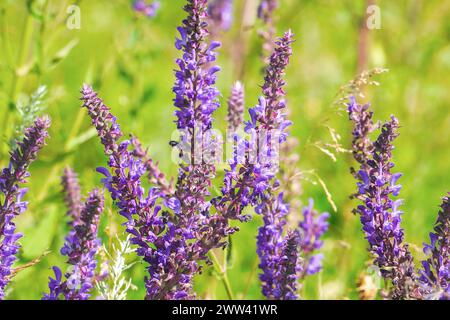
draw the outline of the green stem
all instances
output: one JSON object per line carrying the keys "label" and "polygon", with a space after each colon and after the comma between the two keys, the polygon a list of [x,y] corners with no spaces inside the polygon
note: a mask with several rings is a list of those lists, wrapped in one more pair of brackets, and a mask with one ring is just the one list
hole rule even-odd
{"label": "green stem", "polygon": [[258,267],[259,259],[258,257],[255,257],[249,276],[247,280],[246,285],[244,290],[242,299],[245,299],[249,290],[252,280],[256,271]]}
{"label": "green stem", "polygon": [[222,268],[220,263],[215,255],[211,250],[209,254],[212,261],[214,265],[214,267],[216,271],[220,276],[224,285],[225,289],[230,300],[234,300],[234,297],[233,292],[227,275],[226,268],[225,270]]}
{"label": "green stem", "polygon": [[[25,64],[26,59],[29,52],[30,44],[33,28],[33,18],[29,11],[26,16],[21,39],[21,44],[19,48],[18,56],[18,60],[13,72],[12,82],[9,94],[9,102],[3,118],[2,127],[4,130],[3,134],[6,139],[8,139],[9,129],[8,131],[9,125],[15,119],[11,119],[12,113],[14,110],[16,104],[18,92],[20,91],[21,82],[21,78],[26,75],[20,70]],[[0,155],[3,155],[7,150],[8,146],[4,144],[4,148],[0,148]]]}

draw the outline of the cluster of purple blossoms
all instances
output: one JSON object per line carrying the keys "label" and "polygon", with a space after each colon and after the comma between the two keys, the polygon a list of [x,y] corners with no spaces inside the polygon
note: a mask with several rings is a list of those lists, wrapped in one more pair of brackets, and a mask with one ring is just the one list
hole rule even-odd
{"label": "cluster of purple blossoms", "polygon": [[160,5],[159,1],[154,1],[150,3],[144,0],[135,0],[133,4],[133,8],[137,13],[142,14],[150,18],[153,18],[156,14],[160,6]]}
{"label": "cluster of purple blossoms", "polygon": [[[285,236],[286,216],[289,211],[288,206],[283,199],[283,192],[278,191],[279,183],[275,175],[278,168],[274,162],[265,160],[278,158],[278,144],[286,141],[287,135],[286,128],[292,123],[287,120],[283,109],[286,107],[284,99],[285,93],[283,88],[285,84],[283,79],[284,71],[289,62],[289,58],[292,53],[291,45],[293,41],[291,32],[289,31],[276,42],[276,46],[269,60],[265,75],[265,82],[262,88],[263,94],[258,105],[250,110],[251,119],[246,126],[246,132],[255,132],[267,131],[264,135],[258,135],[260,139],[266,139],[260,146],[257,164],[254,170],[255,195],[253,195],[256,213],[262,215],[263,225],[259,230],[257,238],[257,252],[260,258],[262,292],[268,299],[297,299],[297,283],[301,275],[301,270],[307,270],[305,274],[312,274],[320,270],[320,256],[312,256],[311,252],[315,249],[319,249],[322,245],[319,239],[328,227],[326,220],[329,215],[325,214],[316,220],[312,208],[305,209],[304,221],[300,224],[298,230],[289,232]],[[306,261],[304,264],[299,257],[299,251],[307,255]]]}
{"label": "cluster of purple blossoms", "polygon": [[229,30],[232,24],[233,18],[233,0],[211,0],[208,9],[208,16],[211,23],[211,29],[216,31],[217,30],[221,30],[225,31]]}
{"label": "cluster of purple blossoms", "polygon": [[[229,161],[230,168],[226,171],[221,195],[210,199],[210,185],[216,171],[215,165],[203,158],[197,159],[196,149],[215,150],[217,141],[209,136],[205,137],[212,127],[212,114],[219,107],[218,98],[219,93],[215,86],[217,67],[213,65],[217,54],[213,51],[221,44],[217,42],[207,43],[207,0],[188,0],[185,10],[188,15],[179,29],[180,38],[176,39],[175,47],[184,53],[177,61],[176,80],[173,90],[177,129],[181,132],[180,140],[175,144],[184,163],[180,164],[176,186],[169,183],[135,137],[119,142],[123,135],[111,111],[90,87],[85,85],[82,90],[82,98],[107,154],[109,169],[101,168],[97,169],[106,177],[102,180],[119,209],[119,213],[127,219],[126,230],[132,234],[132,243],[138,247],[137,252],[148,263],[147,270],[149,275],[146,279],[147,299],[194,299],[192,291],[193,276],[201,270],[201,261],[209,262],[208,255],[211,249],[223,247],[227,244],[226,239],[239,228],[230,226],[230,220],[247,221],[252,217],[243,213],[246,206],[254,206],[256,213],[263,215],[264,223],[258,236],[258,253],[261,258],[263,292],[268,298],[283,299],[297,298],[296,287],[301,270],[307,270],[306,275],[319,270],[320,258],[310,253],[321,246],[319,239],[325,229],[326,218],[317,220],[313,218],[316,214],[311,208],[305,212],[305,221],[298,229],[284,235],[288,208],[283,199],[283,192],[278,192],[279,184],[275,177],[278,167],[273,160],[278,158],[278,145],[286,140],[287,135],[286,128],[291,124],[284,113],[284,72],[291,54],[292,32],[288,32],[278,40],[265,75],[265,82],[262,88],[263,94],[258,105],[249,111],[251,120],[245,124],[245,132],[251,136],[250,141],[233,134],[234,145],[233,156]],[[243,124],[244,97],[243,86],[238,82],[233,88],[228,104],[228,123],[230,131],[234,131]],[[256,162],[251,161],[249,151],[254,145],[258,146]],[[146,175],[152,187],[145,193],[141,180]],[[299,257],[299,251],[303,247],[307,256],[304,265]]]}
{"label": "cluster of purple blossoms", "polygon": [[[114,202],[119,209],[119,214],[126,218],[126,231],[132,235],[132,243],[138,246],[137,254],[150,264],[149,271],[151,278],[146,280],[147,298],[156,298],[160,289],[164,290],[163,276],[165,272],[167,277],[171,277],[169,270],[158,270],[167,267],[170,261],[167,256],[158,257],[166,263],[157,263],[159,248],[162,254],[167,251],[167,246],[164,241],[158,242],[159,239],[169,238],[172,225],[166,224],[167,215],[157,215],[163,208],[155,203],[160,198],[161,192],[159,188],[151,188],[146,195],[140,179],[146,174],[146,167],[141,157],[134,157],[133,153],[140,153],[140,148],[135,152],[128,150],[131,144],[129,140],[118,143],[123,135],[114,116],[110,113],[109,109],[91,88],[85,84],[82,90],[83,106],[87,108],[93,124],[96,129],[104,147],[105,153],[109,158],[108,165],[110,169],[100,168],[96,169],[106,177],[101,181],[109,191]],[[158,246],[165,246],[166,251]],[[155,282],[159,282],[159,286]],[[160,296],[164,298],[168,296]]]}
{"label": "cluster of purple blossoms", "polygon": [[67,168],[64,172],[62,183],[65,196],[65,201],[68,208],[67,215],[69,216],[71,229],[60,252],[64,256],[68,257],[67,263],[72,266],[64,275],[65,279],[63,279],[63,272],[57,267],[52,267],[56,278],[50,278],[49,285],[49,293],[44,295],[43,300],[56,300],[60,299],[71,300],[86,300],[90,297],[96,273],[97,262],[96,257],[101,241],[97,237],[100,218],[104,208],[104,198],[102,193],[95,189],[90,193],[85,203],[81,204],[80,188],[75,174],[71,169]]}
{"label": "cluster of purple blossoms", "polygon": [[300,235],[300,252],[302,253],[303,263],[302,261],[301,279],[307,275],[312,275],[318,272],[322,269],[322,265],[323,253],[314,254],[317,250],[321,249],[323,242],[321,238],[328,229],[329,223],[328,224],[329,213],[319,213],[313,208],[314,204],[313,200],[309,199],[309,205],[303,209],[303,215],[302,220],[299,225]]}
{"label": "cluster of purple blossoms", "polygon": [[[235,231],[220,214],[209,214],[210,204],[207,200],[211,178],[215,175],[214,165],[195,161],[180,166],[176,187],[172,189],[135,138],[118,143],[122,134],[114,116],[90,87],[85,86],[82,91],[84,103],[97,130],[109,159],[110,170],[103,168],[97,169],[107,177],[103,181],[123,216],[127,218],[126,230],[133,235],[131,242],[139,247],[137,252],[148,264],[149,277],[146,279],[147,299],[189,299],[194,297],[192,293],[192,278],[200,269],[199,261],[207,259],[208,250],[224,245],[223,238]],[[180,38],[176,40],[176,47],[183,52],[183,58],[177,60],[176,82],[174,87],[177,122],[177,128],[185,132],[180,142],[189,146],[186,156],[193,161],[195,144],[200,143],[202,148],[208,148],[203,139],[199,142],[194,134],[197,127],[202,133],[208,131],[212,124],[212,113],[219,105],[217,99],[219,93],[214,86],[216,72],[220,69],[210,65],[215,59],[214,49],[220,44],[215,42],[208,46],[204,39],[208,35],[206,19],[207,0],[190,0],[185,7],[188,16],[183,22],[183,26],[179,28]],[[154,186],[146,194],[141,184],[141,178],[147,173]],[[130,145],[134,150],[128,151]]]}
{"label": "cluster of purple blossoms", "polygon": [[[258,178],[255,182],[256,202],[255,212],[263,216],[263,226],[259,228],[257,239],[257,253],[260,259],[259,267],[262,271],[260,278],[262,285],[262,292],[268,299],[284,299],[293,298],[294,293],[283,296],[280,294],[292,291],[288,289],[284,290],[278,288],[283,285],[293,289],[298,279],[298,272],[289,278],[291,285],[287,284],[285,276],[281,269],[286,242],[283,237],[284,228],[286,224],[285,216],[288,212],[288,206],[284,203],[282,191],[277,194],[279,183],[275,178],[274,164],[269,161],[263,165],[260,158],[277,156],[277,142],[282,143],[287,134],[284,130],[291,123],[285,119],[283,111],[285,107],[284,96],[284,71],[289,62],[289,58],[292,53],[291,45],[293,41],[291,32],[289,31],[277,41],[275,49],[271,56],[265,74],[265,82],[262,88],[263,94],[257,106],[249,110],[251,119],[246,125],[246,131],[254,130],[258,132],[265,130],[269,133],[263,137],[268,139],[257,146],[262,146],[258,153],[257,168],[253,169]],[[272,134],[278,140],[273,144]],[[292,261],[288,263],[298,264]]]}
{"label": "cluster of purple blossoms", "polygon": [[450,192],[448,195],[444,197],[434,229],[434,232],[430,233],[430,244],[424,244],[424,253],[428,255],[428,258],[424,261],[422,261],[423,271],[421,269],[420,280],[424,287],[424,297],[431,299],[435,299],[450,300]]}
{"label": "cluster of purple blossoms", "polygon": [[17,241],[23,236],[16,232],[14,218],[24,212],[27,207],[27,202],[22,200],[27,190],[19,185],[26,183],[29,174],[28,169],[30,165],[36,158],[39,151],[45,144],[45,140],[48,136],[48,129],[50,125],[50,120],[45,117],[36,119],[33,125],[25,130],[25,134],[23,140],[19,142],[17,147],[11,154],[9,166],[3,169],[0,175],[0,192],[2,196],[0,203],[0,300],[4,298],[6,284],[8,284],[12,275],[12,266],[16,260],[16,256],[20,247]]}
{"label": "cluster of purple blossoms", "polygon": [[385,122],[381,128],[381,132],[375,142],[371,142],[368,136],[376,127],[372,121],[372,113],[368,111],[368,105],[362,106],[357,104],[356,100],[352,97],[348,106],[349,118],[354,121],[353,140],[353,153],[355,158],[360,164],[360,170],[351,170],[357,181],[358,191],[354,196],[363,202],[355,209],[355,213],[359,214],[362,225],[372,253],[375,259],[374,263],[379,267],[383,277],[391,280],[394,288],[391,294],[393,299],[402,299],[417,296],[417,288],[414,284],[415,276],[413,260],[407,244],[403,243],[404,234],[400,225],[402,212],[399,207],[403,201],[392,199],[399,195],[401,186],[396,183],[402,174],[390,172],[394,165],[391,159],[393,147],[392,143],[397,136],[398,122],[396,118],[392,116],[390,121]]}

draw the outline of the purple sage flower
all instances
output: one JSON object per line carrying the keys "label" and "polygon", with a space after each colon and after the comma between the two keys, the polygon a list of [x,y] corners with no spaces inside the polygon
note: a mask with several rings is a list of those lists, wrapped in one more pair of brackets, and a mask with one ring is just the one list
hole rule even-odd
{"label": "purple sage flower", "polygon": [[[254,182],[256,213],[263,216],[263,225],[259,229],[257,240],[257,252],[260,259],[259,267],[262,271],[260,278],[262,285],[262,292],[269,299],[289,299],[296,298],[296,294],[292,292],[292,285],[284,289],[279,288],[287,284],[282,266],[286,252],[286,242],[292,248],[292,241],[283,237],[284,227],[286,223],[285,217],[288,212],[288,207],[283,200],[283,193],[277,191],[279,183],[275,177],[276,169],[272,161],[266,162],[261,161],[266,155],[270,159],[277,158],[276,144],[285,142],[287,134],[286,129],[290,124],[282,110],[285,108],[284,95],[284,71],[289,62],[289,58],[291,54],[292,33],[288,31],[276,42],[276,46],[269,60],[269,65],[266,70],[265,77],[265,82],[262,88],[263,95],[260,99],[260,104],[249,110],[251,119],[246,126],[246,132],[256,132],[260,140],[266,138],[259,146],[258,161],[254,173],[257,178]],[[298,275],[294,274],[293,279],[297,279]]]}
{"label": "purple sage flower", "polygon": [[50,278],[49,285],[50,293],[44,295],[44,300],[58,300],[61,298],[65,300],[85,300],[89,299],[95,276],[95,272],[97,264],[96,255],[100,245],[100,241],[97,237],[100,217],[104,207],[104,197],[96,188],[90,194],[82,208],[79,217],[71,222],[72,229],[67,237],[64,245],[61,250],[61,254],[68,257],[67,263],[71,265],[72,269],[65,273],[64,278],[61,270],[57,266],[53,267],[55,278]]}
{"label": "purple sage flower", "polygon": [[[284,299],[280,292],[288,292],[292,291],[288,287],[284,290],[279,288],[285,284],[284,278],[286,276],[281,268],[284,255],[285,241],[283,237],[284,227],[286,223],[285,217],[288,212],[288,208],[283,201],[283,194],[281,193],[277,196],[272,196],[269,194],[263,203],[256,208],[256,212],[262,215],[263,219],[263,225],[259,229],[257,237],[257,253],[260,259],[259,267],[261,270],[260,279],[262,283],[262,292],[265,297],[269,299]],[[273,193],[274,189],[268,192]]]}
{"label": "purple sage flower", "polygon": [[80,185],[76,173],[70,167],[66,167],[64,171],[63,175],[61,179],[61,183],[63,187],[64,198],[67,209],[68,209],[67,214],[70,218],[71,223],[79,221],[82,207]]}
{"label": "purple sage flower", "polygon": [[301,269],[299,262],[299,249],[300,235],[298,231],[290,231],[286,236],[284,240],[282,252],[281,253],[279,278],[276,283],[277,286],[274,291],[274,299],[291,300],[296,300],[298,297],[297,286]]}
{"label": "purple sage flower", "polygon": [[368,106],[358,106],[355,99],[351,99],[348,108],[350,120],[354,121],[353,144],[355,159],[361,164],[360,171],[351,170],[358,181],[358,191],[356,196],[362,203],[353,211],[359,214],[363,229],[370,246],[370,251],[375,259],[374,264],[379,267],[383,277],[391,280],[393,285],[392,298],[397,299],[409,298],[417,294],[417,289],[414,284],[415,280],[414,267],[412,257],[407,245],[403,241],[404,235],[401,226],[401,216],[403,212],[399,208],[403,201],[393,199],[398,196],[401,186],[396,183],[402,174],[390,172],[394,165],[392,159],[393,141],[398,135],[398,121],[393,115],[390,121],[384,123],[381,129],[381,133],[375,142],[371,143],[367,135],[374,129],[371,119],[372,115],[368,110]]}
{"label": "purple sage flower", "polygon": [[228,109],[227,120],[228,128],[229,132],[233,133],[243,124],[244,106],[244,88],[241,82],[237,81],[233,86],[230,96],[228,100]]}
{"label": "purple sage flower", "polygon": [[146,171],[146,167],[139,157],[134,157],[128,149],[130,141],[118,142],[123,135],[115,118],[111,113],[109,109],[91,88],[85,84],[82,90],[83,106],[87,108],[93,124],[96,129],[104,147],[105,153],[109,158],[108,165],[110,169],[100,167],[96,170],[106,177],[101,181],[109,191],[114,202],[119,209],[119,213],[127,219],[126,226],[126,231],[132,235],[131,243],[138,247],[137,252],[149,265],[148,270],[150,277],[146,279],[147,299],[171,299],[185,294],[183,289],[181,293],[172,289],[176,285],[183,285],[179,283],[165,285],[164,278],[173,279],[175,269],[170,262],[175,259],[175,255],[171,256],[170,247],[175,225],[167,223],[167,214],[159,215],[162,207],[155,202],[161,197],[159,188],[151,188],[147,194],[142,186],[141,179]]}
{"label": "purple sage flower", "polygon": [[328,229],[329,224],[328,223],[329,215],[327,212],[320,214],[313,208],[314,203],[312,199],[309,200],[309,205],[303,209],[303,220],[299,223],[300,235],[300,250],[304,260],[302,264],[302,277],[314,274],[318,272],[322,269],[322,265],[321,261],[324,256],[321,254],[312,254],[321,248],[324,242],[320,239]]}
{"label": "purple sage flower", "polygon": [[450,300],[450,199],[450,192],[443,199],[436,223],[434,228],[434,232],[430,233],[430,244],[424,244],[424,253],[429,257],[422,262],[423,269],[421,271],[420,281],[424,286],[424,297],[428,299],[435,299]]}
{"label": "purple sage flower", "polygon": [[27,207],[27,203],[23,199],[27,190],[19,185],[26,183],[29,176],[28,169],[30,165],[36,158],[38,153],[45,144],[45,140],[48,136],[48,129],[50,125],[50,120],[46,117],[42,117],[36,119],[33,125],[25,130],[25,134],[23,139],[11,154],[9,166],[3,169],[0,175],[0,192],[2,195],[0,202],[0,301],[4,296],[4,291],[6,286],[9,282],[12,275],[12,266],[16,260],[16,256],[20,247],[17,241],[23,236],[16,232],[16,227],[14,222],[14,218],[24,212]]}

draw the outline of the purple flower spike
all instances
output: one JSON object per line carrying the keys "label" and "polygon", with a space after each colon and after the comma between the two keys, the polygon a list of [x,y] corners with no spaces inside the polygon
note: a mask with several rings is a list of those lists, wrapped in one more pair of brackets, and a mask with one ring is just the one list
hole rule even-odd
{"label": "purple flower spike", "polygon": [[11,154],[10,162],[8,167],[3,169],[0,175],[0,192],[2,195],[3,202],[0,201],[0,301],[4,296],[4,291],[6,286],[9,282],[12,274],[12,266],[16,260],[16,256],[20,247],[17,241],[23,236],[15,232],[14,218],[24,212],[27,207],[27,202],[22,201],[27,190],[19,186],[26,183],[29,176],[28,169],[30,165],[36,158],[39,151],[45,144],[45,140],[48,136],[48,129],[50,125],[50,121],[48,117],[37,118],[32,126],[26,129],[24,139],[19,143],[17,148]]}
{"label": "purple flower spike", "polygon": [[95,276],[95,272],[97,264],[96,255],[101,242],[97,237],[100,216],[103,211],[104,205],[104,197],[96,188],[89,196],[82,208],[78,219],[71,221],[72,229],[67,237],[64,245],[61,250],[61,254],[68,257],[67,263],[72,265],[72,269],[65,274],[64,280],[60,268],[54,267],[55,278],[50,278],[49,285],[50,293],[44,295],[44,300],[57,300],[61,298],[65,300],[85,300],[89,299]]}
{"label": "purple flower spike", "polygon": [[[253,172],[255,178],[253,186],[252,202],[255,206],[255,212],[263,216],[263,225],[259,229],[257,240],[257,252],[260,259],[259,266],[261,270],[260,279],[262,283],[262,293],[269,299],[294,299],[298,296],[293,292],[294,284],[298,278],[297,272],[287,275],[286,270],[297,270],[298,266],[292,267],[292,260],[297,256],[298,242],[292,233],[283,238],[284,227],[286,223],[285,217],[288,212],[288,207],[283,200],[283,193],[278,191],[279,183],[275,178],[277,167],[270,161],[261,161],[266,157],[272,160],[278,157],[276,144],[286,141],[287,132],[284,130],[289,126],[290,122],[286,120],[283,110],[285,106],[284,97],[285,93],[283,88],[285,84],[283,76],[291,54],[292,33],[288,31],[276,42],[276,46],[270,58],[265,74],[265,82],[262,88],[263,96],[257,106],[249,110],[251,120],[247,122],[246,129],[248,133],[255,132],[260,139],[268,138],[259,145],[258,161]],[[289,260],[288,266],[286,266],[286,259]],[[286,277],[290,277],[288,282]]]}
{"label": "purple flower spike", "polygon": [[354,196],[363,202],[353,211],[360,215],[361,222],[372,253],[375,258],[374,262],[380,269],[382,276],[392,281],[393,287],[391,294],[393,299],[403,299],[418,296],[415,278],[413,260],[407,244],[403,243],[403,230],[400,225],[402,211],[398,210],[401,201],[392,199],[399,194],[400,186],[396,184],[401,175],[390,173],[394,165],[392,161],[393,140],[398,136],[398,120],[392,116],[390,121],[383,124],[381,132],[376,141],[372,143],[367,135],[375,129],[372,122],[372,113],[368,111],[368,106],[359,106],[352,97],[348,108],[350,119],[354,122],[353,139],[353,152],[355,159],[361,164],[360,171],[351,170],[357,181],[358,193]]}
{"label": "purple flower spike", "polygon": [[221,43],[215,42],[208,46],[205,39],[208,35],[207,25],[205,21],[207,15],[206,12],[207,0],[188,0],[188,4],[184,8],[188,15],[183,22],[183,26],[179,27],[180,38],[176,39],[176,48],[183,52],[183,57],[177,60],[178,69],[176,72],[176,80],[173,90],[176,95],[174,101],[175,106],[178,110],[175,113],[177,120],[177,128],[182,130],[187,129],[192,130],[197,127],[202,129],[203,132],[210,130],[212,122],[212,113],[219,107],[218,98],[219,93],[214,85],[216,80],[216,72],[220,69],[216,66],[212,65],[216,58],[216,54],[214,51]]}
{"label": "purple flower spike", "polygon": [[241,126],[243,122],[244,108],[244,88],[241,82],[237,81],[233,86],[231,94],[228,100],[228,113],[227,118],[228,128],[229,132],[233,133]]}
{"label": "purple flower spike", "polygon": [[274,292],[274,298],[282,300],[296,300],[298,297],[297,286],[301,269],[299,262],[299,255],[298,251],[300,240],[300,235],[298,231],[291,231],[286,236],[284,240],[282,254],[280,264],[280,274],[279,272],[280,279],[277,280],[277,286]]}
{"label": "purple flower spike", "polygon": [[424,287],[423,289],[425,298],[430,299],[435,299],[450,300],[450,192],[448,195],[443,198],[443,202],[434,228],[434,232],[430,234],[430,244],[424,244],[424,253],[428,255],[428,258],[424,261],[422,263],[423,268],[421,272],[420,280]]}
{"label": "purple flower spike", "polygon": [[[285,217],[288,212],[288,208],[282,201],[282,192],[276,197],[272,195],[256,208],[257,213],[263,214],[263,225],[259,229],[257,239],[257,253],[260,259],[259,268],[263,271],[260,275],[260,279],[262,283],[262,293],[269,299],[281,299],[280,290],[279,288],[284,284],[279,281],[286,275],[282,275],[281,263],[283,259],[283,254],[284,244],[283,233],[286,222]],[[274,191],[270,190],[271,194]]]}
{"label": "purple flower spike", "polygon": [[63,187],[64,196],[65,204],[68,209],[67,214],[73,222],[78,222],[80,218],[80,214],[82,207],[80,185],[76,173],[69,167],[64,169],[61,183]]}
{"label": "purple flower spike", "polygon": [[373,115],[373,111],[369,111],[370,106],[369,104],[361,105],[357,104],[355,96],[350,96],[350,101],[348,105],[348,111],[350,120],[354,123],[354,127],[352,132],[353,136],[352,145],[352,149],[353,155],[356,161],[362,165],[364,165],[371,154],[373,147],[373,145],[369,137],[372,132],[377,129],[378,125],[374,124],[372,119]]}
{"label": "purple flower spike", "polygon": [[300,241],[300,249],[304,260],[302,268],[303,276],[315,274],[320,271],[322,267],[321,262],[322,258],[322,254],[312,254],[321,248],[323,244],[321,238],[328,229],[329,224],[328,223],[329,214],[327,212],[320,214],[312,208],[314,204],[312,199],[310,199],[309,206],[303,209],[303,219],[299,224],[301,240]]}
{"label": "purple flower spike", "polygon": [[85,85],[82,90],[83,107],[86,107],[103,145],[105,152],[109,157],[108,165],[110,170],[98,167],[97,171],[104,175],[102,182],[109,191],[113,200],[119,209],[119,213],[127,219],[126,226],[126,231],[132,235],[131,243],[138,246],[137,252],[149,265],[148,270],[151,278],[146,279],[147,299],[158,299],[171,298],[170,294],[173,288],[173,283],[167,289],[163,283],[162,277],[174,278],[174,269],[170,264],[169,258],[166,253],[170,254],[170,248],[168,248],[168,239],[171,239],[173,232],[173,225],[164,226],[168,217],[157,215],[161,210],[161,206],[156,206],[156,201],[162,196],[159,188],[151,188],[146,195],[141,183],[141,179],[146,172],[146,167],[139,157],[135,158],[128,148],[131,142],[127,141],[118,144],[122,134],[114,116],[110,113],[109,109],[91,88]]}

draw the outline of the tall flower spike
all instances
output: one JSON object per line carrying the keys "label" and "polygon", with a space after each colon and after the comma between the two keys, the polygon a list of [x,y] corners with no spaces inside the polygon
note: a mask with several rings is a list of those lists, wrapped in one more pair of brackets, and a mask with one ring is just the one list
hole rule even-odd
{"label": "tall flower spike", "polygon": [[209,47],[204,40],[208,35],[206,19],[207,0],[189,0],[184,9],[187,13],[187,17],[183,22],[183,26],[179,27],[180,38],[176,40],[175,47],[183,53],[183,57],[176,60],[179,68],[176,72],[176,80],[173,89],[175,95],[174,104],[177,109],[175,113],[177,126],[182,133],[180,144],[186,146],[183,150],[186,154],[188,164],[184,164],[180,166],[175,195],[181,205],[181,214],[179,223],[185,223],[185,225],[198,225],[200,216],[195,214],[201,211],[205,212],[209,205],[205,198],[210,195],[208,189],[211,183],[211,179],[215,174],[215,167],[204,159],[197,159],[196,150],[201,150],[201,157],[206,150],[211,150],[215,147],[213,139],[204,139],[209,134],[212,124],[212,114],[219,106],[217,99],[219,93],[214,85],[216,78],[215,73],[221,68],[212,65],[216,55],[214,51],[221,43],[213,42]]}
{"label": "tall flower spike", "polygon": [[[147,269],[149,276],[145,279],[147,295],[145,299],[191,299],[192,276],[199,270],[195,255],[200,254],[193,250],[189,250],[187,240],[196,238],[193,228],[183,220],[179,223],[175,220],[180,216],[181,202],[175,197],[169,198],[161,194],[160,188],[151,188],[146,195],[141,183],[141,179],[146,170],[145,164],[138,158],[136,159],[128,149],[130,141],[124,141],[119,144],[119,140],[122,135],[115,118],[97,95],[89,86],[84,86],[82,91],[84,103],[101,140],[106,153],[109,157],[108,165],[111,169],[101,168],[96,169],[106,177],[102,181],[110,193],[113,200],[119,209],[119,213],[127,219],[126,226],[126,231],[132,235],[131,243],[137,246],[137,253],[148,264]],[[165,209],[156,202],[162,199]],[[201,177],[201,172],[196,173]],[[173,210],[171,214],[168,209]]]}
{"label": "tall flower spike", "polygon": [[97,263],[96,257],[101,241],[97,238],[100,216],[104,208],[104,197],[96,188],[90,194],[80,213],[79,219],[71,221],[72,229],[67,237],[64,245],[61,250],[61,254],[68,257],[68,263],[74,267],[65,274],[64,281],[61,270],[57,267],[53,267],[55,278],[50,278],[49,285],[50,293],[44,295],[44,300],[57,300],[61,298],[65,300],[86,300],[90,297],[90,293],[93,285]]}
{"label": "tall flower spike", "polygon": [[320,271],[322,267],[322,262],[323,254],[314,254],[314,252],[320,249],[324,242],[320,239],[328,229],[329,224],[328,223],[329,214],[327,212],[320,214],[315,210],[313,208],[314,203],[311,198],[309,201],[309,206],[303,209],[303,220],[299,223],[300,235],[301,235],[299,245],[303,260],[302,267],[302,278],[308,275],[314,274]]}
{"label": "tall flower spike", "polygon": [[[162,208],[156,202],[160,196],[159,189],[152,188],[146,195],[140,181],[145,172],[145,164],[140,160],[135,158],[128,149],[129,141],[124,141],[118,144],[122,134],[115,118],[111,113],[109,109],[91,88],[85,84],[82,90],[84,105],[87,109],[104,147],[105,154],[109,156],[108,165],[111,169],[101,168],[96,169],[106,177],[102,181],[110,193],[113,200],[119,209],[119,213],[127,219],[126,226],[126,231],[132,235],[131,243],[138,246],[137,253],[149,264],[148,269],[150,277],[146,279],[147,299],[169,299],[175,297],[176,292],[171,296],[173,285],[166,286],[162,279],[166,277],[170,279],[174,278],[174,272],[173,261],[176,257],[171,255],[169,244],[173,234],[174,224],[166,224],[167,217],[158,215]],[[174,201],[170,201],[169,207],[174,208]]]}
{"label": "tall flower spike", "polygon": [[79,220],[82,207],[80,185],[76,174],[70,167],[66,167],[64,171],[63,175],[61,179],[61,183],[63,187],[64,198],[67,209],[67,215],[72,219],[70,220],[75,222]]}
{"label": "tall flower spike", "polygon": [[232,23],[233,17],[233,0],[211,0],[208,9],[208,13],[209,19],[211,26],[211,30],[213,37],[217,35],[221,30],[226,31],[230,28]]}
{"label": "tall flower spike", "polygon": [[[196,150],[200,150],[202,155],[207,151],[215,152],[215,139],[209,136],[212,123],[212,114],[219,106],[217,98],[219,93],[215,86],[216,73],[220,68],[213,65],[216,55],[214,51],[221,43],[215,42],[208,46],[205,40],[208,35],[207,24],[207,0],[188,0],[184,9],[188,15],[182,26],[178,28],[180,35],[175,44],[176,48],[184,53],[181,59],[177,59],[176,81],[173,90],[175,94],[174,104],[177,109],[175,113],[177,126],[182,133],[179,146],[184,145],[183,151],[188,163],[180,165],[174,197],[170,203],[176,210],[176,214],[169,217],[170,224],[174,229],[169,249],[184,253],[184,258],[176,258],[174,266],[176,276],[164,282],[173,287],[168,297],[175,294],[175,298],[192,298],[191,290],[193,277],[200,269],[199,262],[206,259],[207,252],[212,248],[222,245],[221,238],[223,234],[227,234],[228,226],[214,216],[209,215],[210,204],[208,200],[211,181],[215,174],[215,165],[204,159],[196,159]],[[156,298],[162,297],[158,294]]]}
{"label": "tall flower spike", "polygon": [[396,184],[401,175],[397,173],[393,174],[391,170],[394,166],[392,159],[393,141],[397,136],[398,122],[396,118],[392,116],[390,121],[384,123],[381,129],[381,133],[373,144],[368,143],[366,133],[370,131],[370,121],[366,121],[372,115],[367,113],[367,107],[358,106],[353,99],[349,105],[349,112],[350,118],[354,123],[354,135],[360,143],[354,143],[354,151],[355,159],[362,164],[359,171],[353,170],[358,180],[358,190],[356,197],[363,202],[354,211],[360,215],[361,223],[370,247],[370,251],[375,258],[374,262],[380,269],[383,277],[391,280],[393,285],[392,298],[397,299],[403,299],[413,297],[418,294],[415,284],[415,277],[412,257],[407,245],[403,243],[403,231],[400,226],[402,212],[399,208],[402,200],[395,200],[391,198],[398,196],[401,186]]}
{"label": "tall flower spike", "polygon": [[2,195],[0,203],[0,301],[4,296],[4,291],[6,286],[10,280],[12,266],[16,260],[16,256],[20,247],[17,241],[23,236],[15,231],[14,218],[24,212],[27,207],[27,202],[22,201],[27,189],[19,187],[26,182],[29,175],[28,169],[30,165],[36,158],[38,153],[45,144],[45,140],[48,136],[48,129],[50,125],[50,120],[46,117],[42,117],[36,119],[33,125],[25,130],[25,134],[23,139],[11,154],[9,166],[3,169],[0,175],[0,192]]}
{"label": "tall flower spike", "polygon": [[183,57],[175,60],[179,68],[176,72],[176,81],[173,90],[175,94],[174,105],[178,109],[175,113],[177,120],[177,129],[188,129],[193,130],[197,125],[203,132],[211,128],[212,120],[211,114],[220,106],[217,99],[219,93],[215,86],[216,75],[214,74],[221,69],[216,66],[211,66],[211,63],[215,61],[216,57],[215,49],[220,46],[220,42],[213,42],[209,47],[204,40],[208,36],[207,25],[205,21],[207,15],[206,12],[207,0],[189,0],[184,9],[188,14],[187,18],[183,21],[183,26],[177,28],[181,37],[177,39],[175,45],[177,49],[183,52]]}
{"label": "tall flower spike", "polygon": [[428,299],[441,299],[450,300],[450,192],[443,199],[436,223],[434,228],[434,232],[430,233],[430,244],[424,244],[424,253],[428,255],[428,258],[422,262],[423,270],[422,268],[420,280],[424,285],[424,296]]}
{"label": "tall flower spike", "polygon": [[[288,207],[284,202],[282,192],[278,192],[279,182],[274,178],[278,167],[272,162],[278,159],[278,144],[286,141],[287,133],[285,129],[291,124],[286,119],[283,111],[285,107],[284,96],[284,71],[289,62],[289,58],[291,54],[292,33],[288,31],[276,42],[276,46],[271,56],[265,75],[265,82],[262,88],[263,95],[260,99],[260,103],[249,111],[251,119],[246,126],[246,131],[255,133],[259,140],[257,162],[254,172],[255,178],[254,194],[255,212],[263,216],[263,225],[259,229],[257,240],[257,252],[260,259],[259,267],[262,271],[260,277],[262,284],[262,292],[268,299],[275,299],[294,298],[291,296],[287,297],[282,295],[281,292],[290,292],[289,287],[284,290],[279,289],[286,284],[282,272],[285,272],[281,268],[284,255],[284,249],[286,241],[283,237],[284,227],[286,223],[285,217],[288,212]],[[270,161],[264,161],[268,157]]]}

